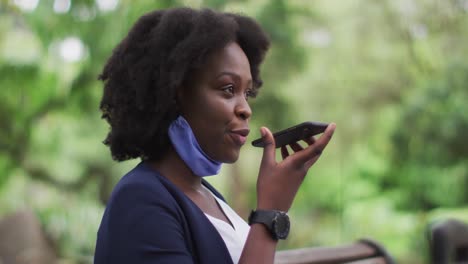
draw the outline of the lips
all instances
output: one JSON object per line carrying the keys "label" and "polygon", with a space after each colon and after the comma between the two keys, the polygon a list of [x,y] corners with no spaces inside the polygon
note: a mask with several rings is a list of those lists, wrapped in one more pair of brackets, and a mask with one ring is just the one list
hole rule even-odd
{"label": "lips", "polygon": [[235,144],[236,144],[240,146],[244,145],[247,139],[247,137],[250,131],[249,129],[238,129],[230,131],[230,135]]}

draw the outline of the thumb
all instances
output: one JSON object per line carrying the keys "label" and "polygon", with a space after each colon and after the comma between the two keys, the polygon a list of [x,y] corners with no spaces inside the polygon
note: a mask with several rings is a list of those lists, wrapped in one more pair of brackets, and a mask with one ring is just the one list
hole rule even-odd
{"label": "thumb", "polygon": [[264,144],[262,162],[261,160],[261,165],[262,167],[267,164],[270,163],[270,164],[276,162],[275,157],[275,141],[273,136],[271,132],[268,128],[264,127],[261,127],[260,130]]}

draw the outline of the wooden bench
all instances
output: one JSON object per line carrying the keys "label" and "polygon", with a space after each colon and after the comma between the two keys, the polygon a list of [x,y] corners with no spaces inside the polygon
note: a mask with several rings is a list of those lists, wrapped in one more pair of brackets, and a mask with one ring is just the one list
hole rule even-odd
{"label": "wooden bench", "polygon": [[351,264],[396,264],[393,259],[381,245],[374,241],[369,239],[362,239],[351,244],[328,247],[318,247],[288,250],[278,251],[275,256],[275,264],[340,264],[344,263]]}
{"label": "wooden bench", "polygon": [[436,264],[450,264],[454,263],[461,264],[468,264],[468,224],[456,219],[447,219],[430,225],[429,243],[431,256],[431,263]]}

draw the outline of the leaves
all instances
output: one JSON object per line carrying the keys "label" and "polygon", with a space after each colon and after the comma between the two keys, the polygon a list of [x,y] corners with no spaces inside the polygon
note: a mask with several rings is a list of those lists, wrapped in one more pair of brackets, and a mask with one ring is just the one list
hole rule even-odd
{"label": "leaves", "polygon": [[[366,234],[375,235],[400,259],[409,259],[407,263],[416,263],[421,260],[411,252],[418,252],[424,242],[420,232],[435,208],[463,208],[468,201],[467,139],[468,121],[468,63],[468,19],[465,1],[382,1],[358,0],[340,2],[295,0],[256,1],[252,0],[230,1],[208,0],[201,4],[225,10],[244,10],[255,17],[271,36],[272,46],[262,69],[264,84],[257,99],[251,101],[253,111],[252,132],[262,125],[278,130],[306,120],[336,122],[337,128],[334,138],[318,164],[314,165],[301,188],[291,211],[292,219],[297,219],[301,231],[296,238],[280,245],[285,248],[345,242]],[[11,210],[22,203],[37,209],[46,228],[59,241],[61,257],[86,262],[93,251],[94,235],[106,200],[114,184],[134,163],[115,164],[111,161],[108,149],[101,143],[108,129],[97,110],[103,86],[96,79],[111,52],[137,18],[150,10],[183,4],[200,5],[200,1],[140,1],[120,0],[114,9],[104,10],[91,0],[72,1],[66,12],[53,12],[54,1],[39,1],[34,11],[22,11],[12,0],[0,8],[0,172],[0,195],[14,200],[1,199],[0,212]],[[247,194],[232,193],[232,198],[241,197],[234,203],[245,209],[255,204],[254,186],[260,157],[258,150],[245,146],[236,171]],[[65,203],[92,216],[85,230],[74,228],[73,217],[62,207]],[[66,60],[66,53],[79,48],[64,49],[64,41],[71,38],[77,40],[82,50],[75,61]],[[231,192],[230,181],[223,178],[217,184]],[[78,231],[86,235],[74,240]]]}

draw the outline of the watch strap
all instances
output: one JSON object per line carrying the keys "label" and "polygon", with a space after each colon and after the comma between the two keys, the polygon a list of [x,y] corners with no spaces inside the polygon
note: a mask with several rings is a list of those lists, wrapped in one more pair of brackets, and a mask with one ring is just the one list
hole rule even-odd
{"label": "watch strap", "polygon": [[271,235],[274,240],[282,239],[286,239],[289,233],[289,224],[290,226],[289,219],[287,213],[281,211],[275,210],[255,210],[251,212],[248,221],[249,225],[256,223],[261,223],[267,228]]}
{"label": "watch strap", "polygon": [[265,225],[270,231],[273,229],[273,224],[272,219],[276,216],[278,212],[282,212],[281,211],[271,210],[253,210],[250,215],[248,220],[248,224],[250,225],[254,223],[261,223]]}

